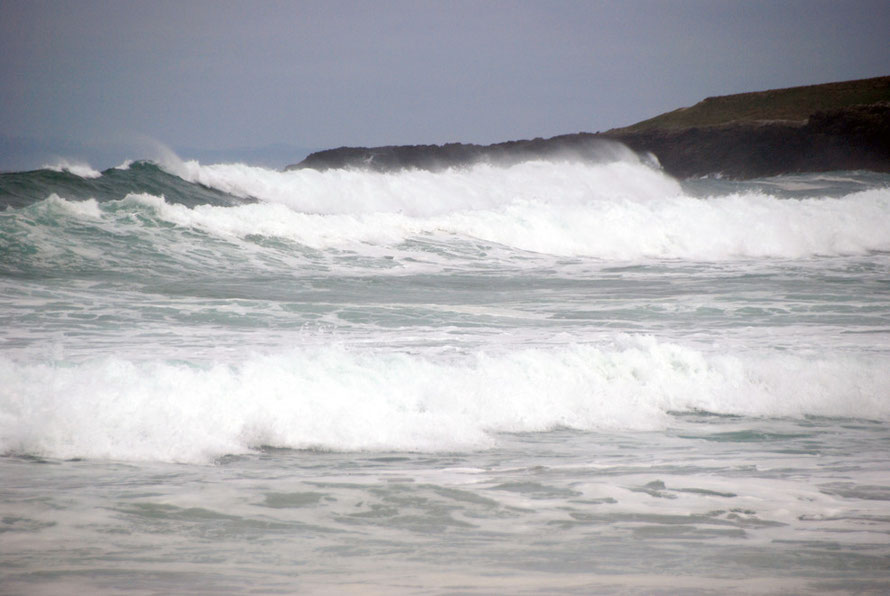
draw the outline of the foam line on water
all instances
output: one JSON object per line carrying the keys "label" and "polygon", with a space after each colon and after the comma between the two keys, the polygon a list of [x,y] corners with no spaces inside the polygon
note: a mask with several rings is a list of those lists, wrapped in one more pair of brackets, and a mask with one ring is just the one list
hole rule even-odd
{"label": "foam line on water", "polygon": [[[394,243],[413,235],[441,233],[467,236],[524,250],[564,256],[586,256],[623,260],[646,258],[718,260],[765,257],[796,258],[818,255],[846,255],[890,250],[890,189],[873,189],[840,198],[783,199],[756,191],[700,199],[685,194],[677,181],[628,154],[606,163],[571,161],[531,161],[504,168],[485,164],[436,172],[410,170],[390,173],[349,170],[279,172],[237,164],[203,165],[188,161],[178,169],[184,178],[234,194],[259,198],[269,207],[269,217],[262,216],[262,207],[237,209],[244,230],[220,221],[225,233],[280,235],[319,249],[350,242]],[[208,211],[204,226],[211,231],[215,226]],[[291,215],[272,205],[284,205],[297,215]]]}
{"label": "foam line on water", "polygon": [[609,345],[576,345],[547,349],[518,349],[496,353],[478,352],[455,362],[426,356],[381,352],[360,352],[340,347],[247,355],[241,364],[201,367],[179,363],[104,358],[80,363],[22,363],[0,358],[0,452],[47,456],[199,462],[265,445],[340,450],[378,450],[441,451],[487,448],[497,443],[497,433],[544,431],[555,428],[640,430],[661,429],[670,423],[670,412],[698,411],[766,417],[815,415],[890,420],[886,389],[890,384],[890,364],[884,355],[825,355],[818,357],[785,353],[711,354],[644,336],[619,336]]}
{"label": "foam line on water", "polygon": [[[147,236],[154,221],[203,232],[238,243],[255,236],[289,240],[316,250],[343,249],[371,255],[381,247],[394,248],[408,240],[419,239],[449,242],[455,240],[480,241],[507,248],[550,255],[589,257],[613,261],[668,260],[725,261],[765,258],[796,259],[817,256],[860,255],[875,251],[890,251],[890,188],[874,188],[839,197],[785,199],[754,190],[704,198],[690,196],[672,179],[640,162],[624,161],[597,164],[568,162],[530,162],[510,167],[483,165],[440,172],[412,171],[385,174],[352,170],[276,172],[242,165],[201,166],[194,161],[179,164],[193,179],[231,192],[260,197],[260,202],[226,207],[203,204],[190,207],[150,194],[131,194],[120,200],[76,202],[54,195],[40,204],[5,212],[3,225],[42,209],[62,217],[96,219],[109,231],[124,225],[132,233],[136,223]],[[52,230],[66,246],[89,241],[88,237],[69,238]]]}
{"label": "foam line on water", "polygon": [[220,164],[205,166],[193,161],[185,162],[171,171],[188,181],[209,186],[240,197],[253,197],[266,202],[283,204],[299,212],[326,214],[385,212],[403,213],[409,216],[427,216],[466,210],[490,209],[522,199],[565,204],[601,199],[609,200],[618,199],[645,200],[653,197],[674,196],[681,193],[680,185],[667,175],[643,164],[628,154],[627,159],[595,164],[573,161],[529,161],[509,167],[480,164],[465,168],[453,168],[438,172],[412,170],[384,173],[345,169],[328,171],[300,170],[281,172],[239,164]]}
{"label": "foam line on water", "polygon": [[780,199],[756,193],[740,194],[703,200],[686,196],[659,197],[644,201],[621,198],[610,200],[554,202],[523,197],[488,209],[468,209],[430,216],[411,216],[405,213],[383,212],[320,214],[300,212],[279,203],[260,203],[227,208],[208,206],[189,207],[168,204],[148,195],[131,195],[128,200],[148,205],[165,221],[196,228],[224,237],[266,236],[284,238],[317,249],[350,247],[365,244],[394,246],[409,239],[424,236],[459,237],[480,240],[527,251],[564,256],[586,256],[612,260],[677,259],[712,261],[754,258],[802,258],[814,256],[851,255],[890,250],[890,190],[874,189],[839,198],[796,200]]}

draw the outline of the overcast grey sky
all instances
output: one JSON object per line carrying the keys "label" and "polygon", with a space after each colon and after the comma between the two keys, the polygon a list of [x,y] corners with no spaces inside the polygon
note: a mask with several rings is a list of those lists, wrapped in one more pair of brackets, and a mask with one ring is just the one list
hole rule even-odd
{"label": "overcast grey sky", "polygon": [[536,1],[279,2],[177,1],[79,1],[0,0],[0,135],[102,143],[147,136],[174,147],[250,147],[282,142],[303,147],[458,142],[484,143],[618,127],[715,95],[890,74],[890,0],[721,1],[711,0]]}

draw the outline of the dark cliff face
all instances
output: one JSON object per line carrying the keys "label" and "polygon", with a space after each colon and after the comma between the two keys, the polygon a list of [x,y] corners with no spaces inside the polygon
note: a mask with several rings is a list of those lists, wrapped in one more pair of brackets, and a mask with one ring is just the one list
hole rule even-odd
{"label": "dark cliff face", "polygon": [[739,122],[715,126],[649,130],[637,132],[615,131],[594,134],[584,133],[487,145],[459,144],[352,148],[346,147],[313,153],[302,162],[286,169],[310,169],[354,168],[387,171],[409,168],[433,170],[482,162],[507,165],[529,160],[567,158],[600,161],[617,156],[622,151],[615,145],[616,141],[641,154],[650,153],[655,155],[667,173],[682,178],[716,174],[738,179],[770,176],[784,173],[841,170],[866,170],[890,172],[890,102],[880,102],[814,113],[804,122],[772,121]]}
{"label": "dark cliff face", "polygon": [[814,113],[805,123],[769,122],[738,123],[709,127],[607,134],[636,151],[649,151],[657,156],[666,172],[678,177],[689,177],[717,174],[740,179],[775,175],[784,173],[841,170],[868,170],[890,172],[890,101]]}

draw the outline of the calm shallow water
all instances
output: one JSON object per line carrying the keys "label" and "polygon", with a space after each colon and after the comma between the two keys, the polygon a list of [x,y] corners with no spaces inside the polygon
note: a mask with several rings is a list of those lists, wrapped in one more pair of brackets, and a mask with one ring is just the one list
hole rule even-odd
{"label": "calm shallow water", "polygon": [[886,177],[857,173],[794,176],[744,183],[705,179],[680,184],[630,158],[605,164],[537,163],[430,173],[274,172],[243,166],[142,163],[85,176],[46,171],[0,175],[0,273],[0,592],[7,594],[412,593],[887,593],[890,585],[890,198]]}
{"label": "calm shallow water", "polygon": [[834,419],[774,420],[688,415],[678,417],[670,431],[641,433],[593,433],[568,430],[500,436],[498,447],[476,453],[326,453],[268,448],[253,455],[225,457],[212,466],[42,461],[27,457],[3,460],[4,545],[7,589],[28,594],[34,585],[61,590],[82,584],[101,594],[165,589],[188,593],[218,593],[320,591],[379,591],[483,593],[510,589],[534,593],[607,591],[647,593],[680,589],[691,592],[869,591],[885,591],[890,533],[886,458],[890,435],[884,424]]}

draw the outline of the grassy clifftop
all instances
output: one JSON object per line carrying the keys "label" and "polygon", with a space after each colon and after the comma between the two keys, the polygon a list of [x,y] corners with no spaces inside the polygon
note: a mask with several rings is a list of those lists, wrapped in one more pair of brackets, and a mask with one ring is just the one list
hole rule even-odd
{"label": "grassy clifftop", "polygon": [[674,110],[629,126],[608,131],[612,133],[633,133],[657,130],[672,130],[696,127],[704,127],[738,123],[779,122],[804,125],[811,114],[818,112],[835,110],[854,105],[867,104],[890,100],[890,76],[874,78],[745,93],[707,98],[692,106]]}

